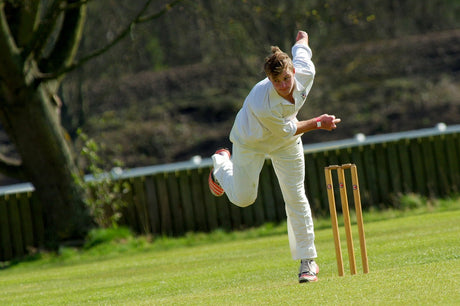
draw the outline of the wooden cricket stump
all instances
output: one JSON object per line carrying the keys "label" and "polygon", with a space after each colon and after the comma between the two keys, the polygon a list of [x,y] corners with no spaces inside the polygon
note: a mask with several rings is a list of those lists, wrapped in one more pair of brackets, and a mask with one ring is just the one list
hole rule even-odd
{"label": "wooden cricket stump", "polygon": [[352,236],[352,233],[345,177],[345,170],[350,169],[352,181],[353,194],[355,206],[356,218],[359,236],[361,254],[363,270],[364,274],[369,272],[368,261],[364,228],[358,178],[356,165],[348,163],[349,164],[337,165],[332,165],[324,168],[331,220],[334,240],[338,271],[339,276],[344,276],[344,268],[342,254],[336,208],[332,175],[333,170],[337,171],[341,202],[344,221],[344,225],[346,237],[350,269],[352,275],[357,273],[356,262]]}

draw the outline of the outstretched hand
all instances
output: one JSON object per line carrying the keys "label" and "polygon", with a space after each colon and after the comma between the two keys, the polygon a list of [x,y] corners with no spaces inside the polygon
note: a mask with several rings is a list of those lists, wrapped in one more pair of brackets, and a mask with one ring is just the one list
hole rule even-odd
{"label": "outstretched hand", "polygon": [[337,128],[337,126],[336,124],[341,122],[341,118],[337,118],[333,115],[324,114],[320,116],[319,115],[318,120],[321,121],[321,128],[329,131],[333,130]]}

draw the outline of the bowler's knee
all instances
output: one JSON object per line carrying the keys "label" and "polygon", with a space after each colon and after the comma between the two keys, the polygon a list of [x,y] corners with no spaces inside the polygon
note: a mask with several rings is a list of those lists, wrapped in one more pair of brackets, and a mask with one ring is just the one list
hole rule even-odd
{"label": "bowler's knee", "polygon": [[234,199],[231,199],[231,202],[235,205],[241,207],[246,207],[252,205],[255,201],[257,197],[257,194],[253,195],[240,196]]}

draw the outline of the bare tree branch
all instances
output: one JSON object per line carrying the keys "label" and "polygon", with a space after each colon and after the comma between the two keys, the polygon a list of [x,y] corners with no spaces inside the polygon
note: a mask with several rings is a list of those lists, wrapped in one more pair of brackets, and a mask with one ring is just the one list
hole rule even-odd
{"label": "bare tree branch", "polygon": [[39,26],[35,31],[32,38],[29,43],[22,51],[22,57],[27,58],[31,54],[35,54],[38,58],[43,49],[48,41],[49,36],[51,35],[58,19],[59,14],[62,12],[65,1],[63,0],[57,0],[52,2]]}
{"label": "bare tree branch", "polygon": [[68,3],[66,7],[66,9],[73,9],[83,5],[89,4],[88,3],[93,0],[79,0],[81,1],[77,1],[73,3]]}
{"label": "bare tree branch", "polygon": [[0,32],[1,38],[4,44],[4,47],[7,47],[10,52],[11,53],[17,51],[17,46],[15,42],[11,33],[5,13],[4,8],[5,8],[5,4],[4,2],[0,2]]}
{"label": "bare tree branch", "polygon": [[7,18],[4,9],[6,4],[2,1],[0,4],[0,74],[5,80],[8,75],[10,79],[15,76],[20,75],[17,73],[19,68],[16,64],[18,62],[15,57],[19,56],[19,51],[11,33]]}
{"label": "bare tree branch", "polygon": [[170,3],[166,4],[163,9],[156,13],[146,16],[144,14],[150,5],[153,0],[148,0],[141,9],[136,16],[113,40],[103,47],[93,52],[73,63],[67,66],[60,70],[53,73],[42,73],[40,76],[40,81],[58,78],[60,76],[74,70],[87,62],[92,59],[106,52],[115,45],[127,36],[135,25],[149,21],[158,18],[167,12],[173,7],[184,0],[175,0]]}
{"label": "bare tree branch", "polygon": [[66,9],[64,13],[62,24],[60,28],[59,35],[54,44],[53,50],[49,54],[47,57],[42,59],[39,64],[40,70],[45,72],[58,70],[72,62],[77,51],[82,34],[83,25],[86,15],[86,1],[68,0],[67,1]]}
{"label": "bare tree branch", "polygon": [[23,167],[21,161],[9,158],[0,153],[0,173],[1,173],[9,177],[21,180],[26,180],[26,178]]}
{"label": "bare tree branch", "polygon": [[139,18],[137,23],[142,23],[147,22],[160,17],[166,13],[176,5],[182,1],[184,0],[175,0],[170,3],[165,5],[165,6],[162,10],[158,12],[147,16],[143,16]]}
{"label": "bare tree branch", "polygon": [[21,48],[27,44],[32,37],[34,30],[37,26],[37,21],[40,17],[40,9],[42,5],[42,1],[28,0],[23,0],[25,3],[15,10],[18,17],[18,24],[14,33],[15,40],[18,47]]}

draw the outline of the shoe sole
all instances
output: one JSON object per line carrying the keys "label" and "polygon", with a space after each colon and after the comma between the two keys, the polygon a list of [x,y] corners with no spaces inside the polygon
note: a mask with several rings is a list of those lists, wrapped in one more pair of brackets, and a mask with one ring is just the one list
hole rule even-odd
{"label": "shoe sole", "polygon": [[[208,177],[208,184],[211,192],[214,196],[218,197],[222,196],[225,192],[222,187],[213,180],[213,175],[212,177],[213,170],[212,168]],[[226,154],[230,160],[231,157],[231,154],[229,150],[225,149],[220,149],[215,152],[215,154],[225,155],[223,154]]]}
{"label": "shoe sole", "polygon": [[[308,275],[308,276],[304,278],[300,278],[299,276],[299,283],[312,282],[316,282],[318,281],[318,277],[317,276],[319,273],[319,267],[320,266],[316,265],[316,275],[314,276]],[[310,280],[309,278],[310,276]]]}
{"label": "shoe sole", "polygon": [[213,170],[212,168],[210,174],[209,172],[208,180],[209,188],[211,192],[214,196],[219,197],[223,195],[224,194],[224,190],[212,179],[212,174]]}
{"label": "shoe sole", "polygon": [[216,151],[215,154],[217,154],[224,155],[221,153],[225,153],[228,157],[229,159],[231,158],[231,154],[229,150],[227,149],[220,149]]}
{"label": "shoe sole", "polygon": [[299,279],[299,283],[313,282],[317,282],[318,281],[318,277],[316,275],[314,278],[308,279],[310,278],[305,278]]}

